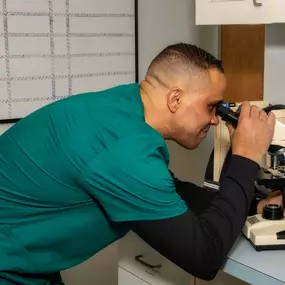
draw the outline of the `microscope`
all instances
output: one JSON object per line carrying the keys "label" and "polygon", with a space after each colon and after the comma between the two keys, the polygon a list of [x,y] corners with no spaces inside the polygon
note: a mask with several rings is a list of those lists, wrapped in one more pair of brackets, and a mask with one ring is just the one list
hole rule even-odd
{"label": "microscope", "polygon": [[[285,250],[285,223],[284,210],[281,205],[273,204],[269,204],[264,206],[263,213],[247,217],[242,232],[245,237],[255,249],[256,251],[271,250]],[[267,153],[267,168],[261,166],[256,183],[256,191],[260,191],[268,194],[277,190],[281,190],[283,194],[283,205],[285,205],[285,124],[283,124],[277,120],[276,122],[273,139]],[[221,119],[230,123],[235,127],[238,125],[239,109],[235,112],[230,108],[230,103],[221,102],[217,107],[217,115],[221,117]],[[285,109],[285,105],[271,105],[263,109],[267,113],[276,110],[281,110]]]}

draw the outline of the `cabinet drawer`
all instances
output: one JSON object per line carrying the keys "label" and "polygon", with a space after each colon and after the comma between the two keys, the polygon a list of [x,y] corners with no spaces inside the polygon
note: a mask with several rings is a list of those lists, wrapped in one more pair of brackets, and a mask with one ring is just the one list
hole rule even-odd
{"label": "cabinet drawer", "polygon": [[123,268],[148,283],[155,285],[190,285],[194,283],[192,276],[165,258],[146,243],[134,233],[132,231],[122,239],[119,242],[119,267]]}

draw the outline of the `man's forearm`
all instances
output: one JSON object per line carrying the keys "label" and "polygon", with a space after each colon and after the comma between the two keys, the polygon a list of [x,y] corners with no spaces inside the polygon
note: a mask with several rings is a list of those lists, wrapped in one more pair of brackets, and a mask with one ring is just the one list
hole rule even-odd
{"label": "man's forearm", "polygon": [[[212,191],[205,189],[207,188],[200,187],[190,182],[182,181],[175,177],[175,175],[170,171],[173,177],[177,192],[186,203],[189,208],[198,216],[204,212],[207,207],[211,204],[212,200],[216,197],[217,193],[216,191]],[[257,213],[257,208],[259,201],[258,199],[254,197],[251,204],[248,215],[253,215]]]}

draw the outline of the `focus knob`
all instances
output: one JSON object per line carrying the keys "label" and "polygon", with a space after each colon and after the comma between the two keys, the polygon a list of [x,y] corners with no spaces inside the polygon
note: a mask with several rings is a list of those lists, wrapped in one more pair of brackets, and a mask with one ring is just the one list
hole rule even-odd
{"label": "focus knob", "polygon": [[263,210],[262,217],[262,218],[270,220],[280,220],[284,218],[284,214],[283,207],[281,205],[275,204],[269,204],[265,205],[265,206]]}

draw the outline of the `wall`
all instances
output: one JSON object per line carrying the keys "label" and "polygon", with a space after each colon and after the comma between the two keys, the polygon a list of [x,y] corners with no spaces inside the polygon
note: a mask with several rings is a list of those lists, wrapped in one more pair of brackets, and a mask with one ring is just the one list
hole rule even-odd
{"label": "wall", "polygon": [[[144,0],[140,1],[140,16],[139,43],[140,79],[143,79],[149,63],[158,52],[166,46],[181,41],[199,45],[215,55],[218,56],[218,44],[219,40],[217,27],[201,27],[195,26],[194,5],[195,0],[179,0],[179,4],[173,0]],[[175,143],[168,142],[171,158],[170,167],[179,178],[185,180],[194,182],[201,184],[203,180],[204,173],[209,155],[213,147],[213,132],[210,132],[207,138],[197,150],[193,151],[188,151],[183,149]]]}
{"label": "wall", "polygon": [[265,61],[265,66],[264,89],[264,99],[269,101],[274,104],[279,103],[285,104],[285,82],[284,78],[285,60],[285,38],[284,36],[285,24],[276,24],[272,25],[266,25],[266,38]]}

